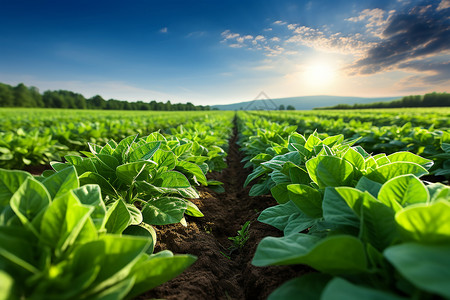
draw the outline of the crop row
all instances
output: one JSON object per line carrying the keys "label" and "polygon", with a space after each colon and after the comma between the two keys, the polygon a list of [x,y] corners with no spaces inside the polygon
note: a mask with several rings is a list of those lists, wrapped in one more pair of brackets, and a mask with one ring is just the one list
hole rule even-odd
{"label": "crop row", "polygon": [[208,117],[215,118],[218,112],[152,112],[110,111],[23,109],[1,109],[0,114],[2,121],[0,129],[0,167],[11,169],[21,169],[27,166],[47,165],[51,161],[58,161],[65,155],[82,150],[87,150],[87,143],[103,144],[112,138],[119,140],[135,134],[146,135],[151,132],[159,130],[165,132],[189,121],[206,122]]}
{"label": "crop row", "polygon": [[450,299],[450,262],[448,256],[450,252],[450,188],[446,185],[421,181],[420,177],[427,174],[434,162],[409,152],[395,152],[388,155],[381,153],[372,156],[360,145],[355,146],[356,139],[344,139],[344,135],[313,134],[305,135],[295,132],[297,126],[256,118],[248,114],[239,113],[238,123],[241,149],[245,155],[246,167],[251,167],[252,171],[245,184],[254,183],[250,191],[253,196],[271,193],[279,204],[268,208],[261,213],[258,220],[283,231],[284,237],[266,237],[259,243],[252,262],[255,266],[286,265],[300,264],[309,266],[318,271],[288,281],[272,293],[269,299],[298,299],[299,295],[308,295],[307,299],[429,299],[439,297]]}
{"label": "crop row", "polygon": [[435,164],[430,171],[432,175],[450,177],[450,120],[450,115],[447,109],[437,110],[392,110],[380,110],[378,114],[372,111],[372,115],[362,112],[313,112],[292,112],[280,114],[275,114],[268,112],[255,112],[250,114],[256,118],[265,118],[272,121],[296,126],[296,130],[304,134],[310,134],[315,131],[329,135],[343,134],[346,139],[357,139],[356,144],[361,146],[370,153],[385,153],[390,154],[401,151],[408,151],[433,160]]}
{"label": "crop row", "polygon": [[201,122],[188,122],[172,130],[172,134],[151,133],[146,136],[133,135],[117,142],[112,139],[102,146],[89,142],[89,151],[82,151],[82,155],[65,155],[66,162],[51,162],[52,170],[47,170],[40,176],[35,177],[26,172],[0,169],[0,263],[1,299],[130,299],[176,276],[197,259],[191,255],[174,255],[168,250],[153,254],[156,238],[154,226],[178,223],[186,225],[185,216],[202,217],[201,211],[190,200],[199,196],[194,186],[202,185],[221,191],[221,182],[206,180],[207,171],[218,171],[225,167],[224,159],[226,154],[221,146],[227,143],[231,127],[231,118],[226,115],[215,118],[205,119]]}

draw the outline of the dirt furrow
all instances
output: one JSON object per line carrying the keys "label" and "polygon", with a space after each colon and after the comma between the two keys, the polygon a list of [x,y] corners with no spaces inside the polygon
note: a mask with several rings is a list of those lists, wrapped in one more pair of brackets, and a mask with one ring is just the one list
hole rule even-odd
{"label": "dirt furrow", "polygon": [[[211,178],[224,182],[225,192],[219,194],[204,188],[200,189],[201,198],[195,201],[205,216],[201,218],[187,218],[188,226],[184,227],[180,224],[158,227],[158,241],[156,251],[168,249],[176,253],[189,253],[197,256],[198,260],[187,270],[176,278],[156,288],[144,295],[139,299],[159,298],[168,299],[266,299],[270,292],[287,280],[303,273],[306,269],[299,267],[270,267],[260,268],[254,267],[251,263],[257,244],[265,236],[278,236],[282,233],[270,226],[260,223],[255,219],[264,208],[277,204],[270,196],[254,197],[248,196],[249,188],[242,187],[248,173],[240,162],[242,158],[237,143],[237,133],[235,128],[229,146],[229,150],[227,159],[228,167],[219,173],[210,174]],[[231,252],[227,250],[232,244],[228,237],[236,236],[237,232],[246,221],[251,221],[250,230],[250,238],[242,249]]]}

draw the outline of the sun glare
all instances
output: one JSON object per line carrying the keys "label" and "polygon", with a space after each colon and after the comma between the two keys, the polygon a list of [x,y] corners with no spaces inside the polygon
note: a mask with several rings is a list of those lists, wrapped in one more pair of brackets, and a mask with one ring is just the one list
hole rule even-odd
{"label": "sun glare", "polygon": [[331,84],[334,80],[336,73],[335,69],[330,65],[323,63],[315,63],[305,66],[305,67],[301,77],[308,85],[319,86],[325,86]]}

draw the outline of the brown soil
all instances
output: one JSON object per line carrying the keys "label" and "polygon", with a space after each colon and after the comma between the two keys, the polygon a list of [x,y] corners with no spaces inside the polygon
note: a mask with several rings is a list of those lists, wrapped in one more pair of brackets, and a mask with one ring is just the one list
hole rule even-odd
{"label": "brown soil", "polygon": [[51,166],[49,165],[38,165],[36,166],[26,166],[22,169],[25,171],[26,171],[35,176],[39,176],[46,170],[52,170]]}
{"label": "brown soil", "polygon": [[[157,229],[158,241],[155,252],[167,249],[177,253],[187,253],[195,255],[199,258],[190,268],[174,279],[137,298],[142,299],[160,298],[167,299],[266,299],[271,292],[285,281],[309,271],[307,267],[295,266],[256,267],[250,264],[258,243],[264,236],[281,236],[281,232],[270,226],[257,221],[257,217],[263,209],[277,204],[273,198],[268,196],[252,197],[248,196],[249,188],[243,188],[243,184],[248,174],[240,162],[241,156],[236,141],[236,131],[230,143],[227,161],[229,167],[220,173],[210,174],[215,179],[223,182],[226,192],[218,194],[205,188],[200,189],[201,198],[193,201],[205,215],[203,218],[188,218],[188,227],[178,224],[163,226]],[[251,221],[250,230],[250,238],[242,249],[234,251],[230,254],[227,249],[233,244],[228,238],[236,235],[246,221]],[[223,254],[228,254],[229,258]]]}

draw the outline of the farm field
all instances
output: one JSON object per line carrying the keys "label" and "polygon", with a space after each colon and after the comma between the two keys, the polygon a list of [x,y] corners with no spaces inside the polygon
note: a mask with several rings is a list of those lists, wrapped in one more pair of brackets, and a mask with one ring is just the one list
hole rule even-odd
{"label": "farm field", "polygon": [[450,108],[354,111],[146,112],[1,109],[0,135],[0,299],[162,299],[298,299],[298,295],[308,295],[307,299],[449,299],[450,207]]}

